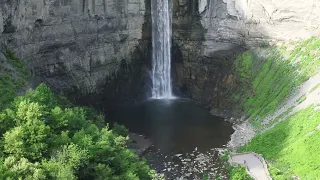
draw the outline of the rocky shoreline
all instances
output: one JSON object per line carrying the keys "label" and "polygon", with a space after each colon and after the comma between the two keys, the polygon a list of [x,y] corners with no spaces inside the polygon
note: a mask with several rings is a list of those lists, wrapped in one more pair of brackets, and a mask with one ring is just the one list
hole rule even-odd
{"label": "rocky shoreline", "polygon": [[208,177],[210,179],[215,179],[228,180],[228,173],[224,163],[220,159],[219,151],[216,149],[212,149],[205,152],[200,152],[196,147],[193,152],[187,153],[176,154],[163,152],[153,146],[153,147],[148,150],[147,151],[144,156],[147,160],[152,168],[156,170],[158,174],[159,173],[163,175],[165,179],[188,180],[201,180],[205,177]]}
{"label": "rocky shoreline", "polygon": [[150,166],[160,174],[166,179],[188,179],[192,180],[203,179],[204,177],[217,178],[228,180],[228,174],[226,165],[221,159],[221,152],[227,149],[235,150],[237,147],[242,146],[249,142],[256,134],[254,129],[248,121],[243,121],[243,119],[236,120],[232,119],[228,119],[229,123],[233,123],[233,127],[235,131],[231,136],[229,142],[224,146],[226,147],[221,149],[217,148],[214,148],[204,152],[200,152],[196,146],[192,152],[186,153],[181,152],[179,154],[171,152],[166,152],[159,149],[154,146],[151,140],[142,135],[135,134],[133,133],[129,133],[130,140],[128,145],[131,149],[135,150],[137,155],[142,158],[144,158],[149,162]]}
{"label": "rocky shoreline", "polygon": [[227,169],[224,162],[220,160],[221,153],[221,149],[214,148],[206,151],[200,151],[196,146],[193,151],[188,153],[182,152],[178,154],[171,152],[166,152],[161,150],[157,148],[153,145],[151,140],[142,135],[135,134],[133,133],[129,133],[130,140],[128,145],[131,149],[135,150],[138,156],[147,160],[152,168],[161,176],[166,179],[189,180],[200,180],[207,176],[210,179],[214,179],[218,178],[222,180],[228,180],[228,174]]}
{"label": "rocky shoreline", "polygon": [[227,147],[233,149],[231,150],[235,150],[238,147],[242,146],[248,143],[256,134],[253,127],[252,126],[248,121],[242,121],[240,120],[241,123],[235,123],[233,124],[233,128],[235,131],[231,136],[231,140],[228,142]]}

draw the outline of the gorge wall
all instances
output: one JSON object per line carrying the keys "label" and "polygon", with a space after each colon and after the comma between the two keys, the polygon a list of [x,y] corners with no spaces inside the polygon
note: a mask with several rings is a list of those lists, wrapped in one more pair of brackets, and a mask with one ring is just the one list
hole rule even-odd
{"label": "gorge wall", "polygon": [[[148,53],[150,41],[150,33],[146,17],[150,17],[146,13],[151,2],[143,0],[34,0],[6,0],[0,2],[0,31],[1,33],[0,40],[3,52],[5,48],[16,53],[22,60],[26,62],[36,76],[41,77],[41,81],[45,82],[51,87],[55,89],[66,93],[89,94],[100,94],[106,91],[109,93],[107,99],[111,101],[117,95],[123,93],[125,88],[127,94],[141,93],[139,88],[143,87],[147,80],[143,79],[148,69]],[[127,91],[129,83],[136,84],[130,86],[131,91]]]}
{"label": "gorge wall", "polygon": [[174,58],[176,70],[175,75],[175,83],[192,97],[204,105],[209,106],[214,114],[224,116],[232,112],[236,112],[237,108],[234,103],[230,102],[230,96],[234,89],[238,88],[234,71],[234,59],[237,54],[245,49],[269,46],[281,41],[305,39],[320,33],[320,21],[319,17],[320,1],[287,0],[283,1],[255,0],[189,0],[174,1],[174,15],[173,38],[174,44],[179,50]]}
{"label": "gorge wall", "polygon": [[[91,94],[103,94],[104,101],[112,101],[116,100],[127,101],[132,98],[147,93],[151,58],[150,54],[151,46],[150,0],[144,0],[28,0],[5,0],[0,2],[0,41],[2,52],[6,48],[14,52],[29,65],[35,75],[39,77],[51,87],[64,92],[84,95]],[[251,48],[271,45],[280,41],[303,39],[320,33],[320,2],[316,0],[287,0],[281,1],[271,0],[173,0],[173,54],[174,86],[180,91],[187,94],[201,103],[213,108],[215,114],[223,112],[221,110],[232,109],[232,105],[227,100],[228,95],[236,86],[235,78],[233,74],[234,65],[233,60],[235,55],[247,48]]]}

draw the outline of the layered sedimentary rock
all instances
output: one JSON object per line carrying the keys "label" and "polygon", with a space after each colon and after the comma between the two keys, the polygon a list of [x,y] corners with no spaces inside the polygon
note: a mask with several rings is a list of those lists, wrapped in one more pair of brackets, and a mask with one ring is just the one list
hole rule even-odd
{"label": "layered sedimentary rock", "polygon": [[[150,0],[2,0],[0,4],[0,47],[2,51],[6,48],[13,51],[30,66],[36,76],[40,77],[52,87],[65,92],[81,92],[81,94],[103,93],[107,100],[117,100],[123,98],[130,98],[139,94],[144,95],[148,84],[148,72],[151,66],[150,45],[151,31]],[[314,0],[285,0],[281,1],[271,0],[173,0],[173,67],[174,84],[176,88],[202,103],[216,109],[229,109],[230,103],[226,101],[227,92],[232,91],[235,79],[232,74],[234,55],[246,48],[264,46],[281,41],[303,39],[320,33],[320,1]]]}
{"label": "layered sedimentary rock", "polygon": [[30,66],[36,76],[42,77],[45,82],[56,89],[69,92],[77,90],[83,94],[94,93],[100,93],[106,88],[116,91],[119,87],[113,83],[112,87],[108,87],[108,83],[119,77],[123,77],[123,73],[131,71],[132,67],[141,64],[139,69],[146,64],[141,58],[137,59],[137,56],[141,56],[139,48],[146,49],[144,46],[148,46],[150,37],[147,32],[143,34],[146,13],[145,0],[40,0],[6,0],[0,2],[0,37],[2,49],[6,48],[14,52]]}
{"label": "layered sedimentary rock", "polygon": [[173,39],[175,47],[175,85],[201,103],[213,108],[214,113],[224,115],[223,110],[232,109],[233,105],[228,102],[228,96],[235,86],[235,78],[232,73],[234,67],[233,62],[235,55],[244,49],[271,45],[280,41],[295,40],[304,39],[314,35],[320,34],[320,1],[288,0],[282,1],[266,0],[179,0],[174,2],[174,23],[173,30],[174,34]]}

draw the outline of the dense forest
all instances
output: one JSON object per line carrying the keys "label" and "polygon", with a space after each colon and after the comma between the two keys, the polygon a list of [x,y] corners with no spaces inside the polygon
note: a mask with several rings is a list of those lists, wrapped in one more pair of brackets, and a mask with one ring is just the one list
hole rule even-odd
{"label": "dense forest", "polygon": [[47,179],[110,179],[118,180],[129,179],[151,179],[156,175],[143,160],[139,160],[133,151],[127,148],[128,132],[123,126],[115,125],[112,130],[104,122],[104,117],[90,108],[76,107],[65,99],[57,96],[45,85],[41,84],[34,90],[29,91],[25,96],[17,97],[3,109],[0,115],[0,132],[1,136],[0,147],[0,179],[24,179],[28,180]]}

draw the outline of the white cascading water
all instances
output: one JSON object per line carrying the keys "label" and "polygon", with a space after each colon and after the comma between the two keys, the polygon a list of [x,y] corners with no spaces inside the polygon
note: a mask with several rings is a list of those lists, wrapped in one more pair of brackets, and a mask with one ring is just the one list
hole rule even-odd
{"label": "white cascading water", "polygon": [[171,0],[152,0],[151,4],[152,8],[151,13],[152,11],[152,44],[153,48],[152,61],[152,81],[153,85],[152,90],[152,99],[172,99],[175,97],[172,95],[171,72],[171,11],[170,4]]}

